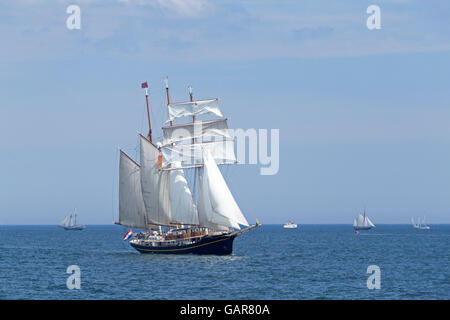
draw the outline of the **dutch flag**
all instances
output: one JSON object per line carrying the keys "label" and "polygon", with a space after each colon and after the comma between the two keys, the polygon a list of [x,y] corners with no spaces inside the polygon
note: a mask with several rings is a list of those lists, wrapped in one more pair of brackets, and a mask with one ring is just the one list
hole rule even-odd
{"label": "dutch flag", "polygon": [[132,230],[131,229],[129,230],[128,231],[123,238],[123,240],[127,240],[128,239],[132,236],[133,236]]}

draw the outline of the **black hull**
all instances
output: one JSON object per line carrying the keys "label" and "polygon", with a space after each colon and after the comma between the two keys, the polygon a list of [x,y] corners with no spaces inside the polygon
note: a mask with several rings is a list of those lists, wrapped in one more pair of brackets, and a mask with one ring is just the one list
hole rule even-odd
{"label": "black hull", "polygon": [[371,227],[354,227],[355,231],[365,230],[369,230],[373,228]]}
{"label": "black hull", "polygon": [[226,234],[224,235],[208,235],[201,238],[198,242],[186,245],[162,246],[140,245],[130,242],[131,246],[141,253],[146,254],[152,253],[155,254],[188,254],[211,255],[231,255],[233,247],[233,242],[237,234]]}

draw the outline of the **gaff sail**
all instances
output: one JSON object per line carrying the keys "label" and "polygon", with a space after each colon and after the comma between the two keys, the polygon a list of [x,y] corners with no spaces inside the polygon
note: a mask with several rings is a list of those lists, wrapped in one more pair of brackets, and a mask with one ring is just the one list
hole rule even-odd
{"label": "gaff sail", "polygon": [[120,154],[119,193],[119,223],[131,227],[142,228],[146,228],[146,215],[144,203],[142,196],[140,166],[126,154],[121,150]]}
{"label": "gaff sail", "polygon": [[162,171],[158,166],[159,158],[161,154],[159,150],[156,146],[141,135],[140,138],[140,150],[141,176],[142,193],[149,224],[150,223],[167,225],[171,223],[170,200],[169,186],[170,182],[170,172]]}

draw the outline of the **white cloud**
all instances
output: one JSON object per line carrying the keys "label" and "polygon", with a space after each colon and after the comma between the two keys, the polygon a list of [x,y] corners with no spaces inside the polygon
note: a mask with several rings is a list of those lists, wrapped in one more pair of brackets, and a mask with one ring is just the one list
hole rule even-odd
{"label": "white cloud", "polygon": [[208,11],[212,9],[212,5],[205,0],[157,0],[160,7],[173,13],[179,16],[189,18],[198,18],[204,16]]}
{"label": "white cloud", "polygon": [[450,45],[447,40],[448,20],[436,15],[436,11],[425,12],[421,6],[409,6],[405,8],[390,7],[386,4],[382,18],[382,30],[370,32],[365,26],[366,12],[359,7],[322,9],[322,4],[305,11],[303,7],[289,0],[278,6],[273,3],[235,2],[204,0],[114,0],[105,5],[101,0],[78,0],[82,10],[82,29],[78,31],[68,31],[65,24],[66,15],[65,6],[70,0],[17,0],[0,6],[6,18],[0,21],[0,34],[5,50],[0,51],[0,60],[4,61],[33,59],[38,60],[42,58],[50,60],[83,54],[92,56],[118,54],[190,61],[197,60],[242,60],[264,58],[333,57],[374,55],[387,53],[449,51]]}

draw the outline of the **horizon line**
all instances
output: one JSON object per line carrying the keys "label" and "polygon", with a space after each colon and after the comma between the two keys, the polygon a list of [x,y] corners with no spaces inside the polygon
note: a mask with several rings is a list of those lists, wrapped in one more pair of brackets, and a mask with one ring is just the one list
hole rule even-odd
{"label": "horizon line", "polygon": [[[59,228],[59,224],[0,224],[0,227],[5,226],[58,226]],[[353,226],[353,224],[351,223],[302,223],[304,224],[296,223],[299,225],[338,225]],[[410,223],[377,223],[377,225],[413,225]],[[87,225],[94,226],[118,226],[115,224],[84,224],[82,225],[89,226]],[[427,223],[427,225],[450,225],[450,222],[446,222],[444,223]],[[283,225],[286,223],[261,223],[262,227],[264,225]],[[126,227],[128,226],[118,225],[121,227]],[[136,228],[135,226],[135,229],[144,229],[142,228]],[[127,228],[131,228],[133,227],[129,227]]]}

